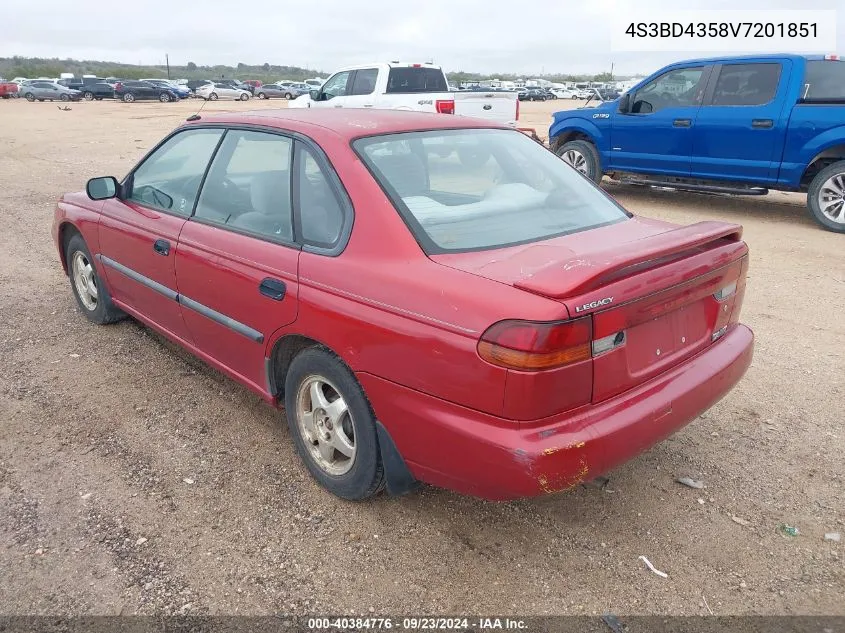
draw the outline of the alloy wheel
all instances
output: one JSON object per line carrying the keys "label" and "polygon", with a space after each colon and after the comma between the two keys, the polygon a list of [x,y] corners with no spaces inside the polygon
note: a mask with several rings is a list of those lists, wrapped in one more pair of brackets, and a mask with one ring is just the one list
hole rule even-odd
{"label": "alloy wheel", "polygon": [[353,466],[356,454],[356,446],[354,428],[348,405],[336,387],[325,377],[318,375],[309,375],[301,382],[296,398],[296,417],[297,427],[313,460],[322,470],[331,475],[338,476],[346,474]]}
{"label": "alloy wheel", "polygon": [[97,308],[98,292],[93,268],[83,251],[76,251],[73,256],[72,263],[72,272],[75,288],[81,302],[86,309],[93,312]]}
{"label": "alloy wheel", "polygon": [[845,224],[845,173],[839,173],[826,180],[819,190],[818,197],[819,208],[824,216],[833,221],[840,224]]}

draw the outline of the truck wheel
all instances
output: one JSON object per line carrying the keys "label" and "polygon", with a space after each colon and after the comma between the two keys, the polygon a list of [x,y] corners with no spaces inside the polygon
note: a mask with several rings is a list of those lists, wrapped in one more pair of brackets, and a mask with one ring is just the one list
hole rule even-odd
{"label": "truck wheel", "polygon": [[556,152],[564,161],[586,177],[596,182],[600,182],[602,177],[599,157],[595,147],[592,143],[582,140],[573,140],[565,143],[558,148]]}
{"label": "truck wheel", "polygon": [[808,206],[815,220],[825,229],[845,234],[845,160],[833,163],[818,173],[813,179],[808,190]]}

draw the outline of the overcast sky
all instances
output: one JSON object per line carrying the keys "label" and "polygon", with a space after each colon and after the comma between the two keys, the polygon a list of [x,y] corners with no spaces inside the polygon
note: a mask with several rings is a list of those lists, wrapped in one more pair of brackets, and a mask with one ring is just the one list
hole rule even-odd
{"label": "overcast sky", "polygon": [[839,9],[837,34],[839,54],[845,54],[845,5],[839,0],[687,0],[682,3],[664,0],[425,0],[418,2],[403,0],[207,0],[188,2],[181,0],[142,0],[138,2],[116,2],[112,0],[34,0],[16,3],[6,0],[0,58],[14,55],[105,60],[136,64],[163,64],[167,52],[172,64],[275,64],[303,66],[328,71],[347,64],[398,59],[405,61],[432,61],[450,71],[509,72],[527,75],[542,73],[599,73],[615,65],[615,74],[648,73],[671,61],[688,57],[701,57],[702,53],[610,53],[610,19],[622,6],[642,10],[663,8],[760,9],[760,20],[765,20],[765,8],[800,9]]}

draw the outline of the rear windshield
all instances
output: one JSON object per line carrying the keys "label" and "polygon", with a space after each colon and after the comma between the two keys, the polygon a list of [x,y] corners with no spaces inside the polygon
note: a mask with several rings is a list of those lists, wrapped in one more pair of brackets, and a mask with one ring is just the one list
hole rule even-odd
{"label": "rear windshield", "polygon": [[396,67],[390,69],[388,77],[387,93],[413,93],[436,92],[447,92],[448,88],[444,74],[440,69],[419,67]]}
{"label": "rear windshield", "polygon": [[802,96],[804,102],[845,101],[845,61],[816,60],[807,62],[806,66]]}
{"label": "rear windshield", "polygon": [[471,129],[418,132],[361,138],[352,145],[366,163],[404,218],[418,241],[429,254],[490,249],[542,240],[624,220],[629,216],[596,186],[554,154],[518,131],[506,130]]}

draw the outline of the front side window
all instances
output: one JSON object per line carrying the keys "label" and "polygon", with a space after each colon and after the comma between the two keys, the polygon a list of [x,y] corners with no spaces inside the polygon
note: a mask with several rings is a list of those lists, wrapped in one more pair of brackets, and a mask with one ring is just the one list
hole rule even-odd
{"label": "front side window", "polygon": [[290,173],[292,142],[288,137],[262,132],[230,130],[221,144],[207,175],[196,208],[195,217],[214,224],[233,228],[276,240],[289,241],[293,239],[291,208]]}
{"label": "front side window", "polygon": [[131,174],[129,192],[127,199],[143,205],[186,217],[191,214],[203,174],[223,133],[222,129],[194,129],[178,133],[169,139],[151,155]]}
{"label": "front side window", "polygon": [[346,89],[350,73],[349,71],[339,73],[330,78],[323,87],[321,92],[323,96],[323,99],[327,100],[339,96],[346,96],[347,92]]}
{"label": "front side window", "polygon": [[638,90],[632,100],[631,112],[642,114],[654,113],[666,108],[675,107],[696,106],[701,104],[704,90],[704,67],[696,67],[669,71],[653,80]]}
{"label": "front side window", "polygon": [[351,93],[351,95],[368,95],[373,93],[375,89],[378,70],[374,68],[375,69],[362,69],[355,72]]}
{"label": "front side window", "polygon": [[712,99],[712,105],[731,106],[739,106],[762,105],[771,102],[776,93],[780,77],[781,67],[780,63],[760,63],[758,64],[734,64],[722,66]]}
{"label": "front side window", "polygon": [[845,102],[845,61],[824,60],[807,61],[801,97],[804,102],[833,102],[840,103]]}
{"label": "front side window", "polygon": [[561,159],[518,131],[473,129],[416,132],[358,139],[353,145],[402,215],[427,253],[489,249],[542,240],[623,220],[629,216],[597,188]]}

